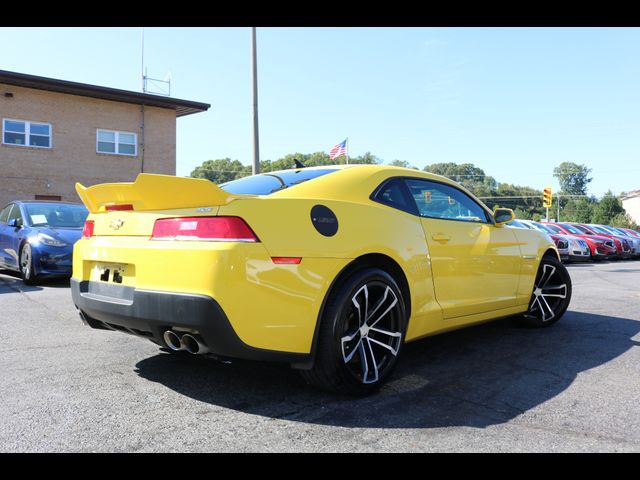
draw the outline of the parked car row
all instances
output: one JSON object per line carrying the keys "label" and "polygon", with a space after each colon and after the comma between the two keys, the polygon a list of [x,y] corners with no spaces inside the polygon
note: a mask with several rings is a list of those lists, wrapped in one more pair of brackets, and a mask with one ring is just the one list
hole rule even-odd
{"label": "parked car row", "polygon": [[535,229],[547,233],[557,246],[562,262],[625,259],[633,259],[640,258],[640,232],[630,229],[613,227],[604,225],[567,222],[539,222],[528,220],[514,220],[508,224],[515,228],[524,228]]}

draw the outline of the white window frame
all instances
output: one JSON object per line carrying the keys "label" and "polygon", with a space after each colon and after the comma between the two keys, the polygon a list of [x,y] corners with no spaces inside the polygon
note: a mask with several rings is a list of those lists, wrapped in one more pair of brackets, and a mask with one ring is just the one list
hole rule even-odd
{"label": "white window frame", "polygon": [[[137,133],[133,132],[123,131],[119,131],[104,129],[96,129],[96,153],[104,155],[111,155],[126,156],[137,157],[138,153],[138,137]],[[99,132],[107,133],[111,133],[115,134],[115,152],[107,152],[99,150]],[[120,142],[119,143],[120,134],[134,135],[134,153],[121,153],[118,151]]]}
{"label": "white window frame", "polygon": [[[52,125],[46,122],[23,120],[24,119],[2,118],[2,144],[4,145],[16,147],[24,147],[44,149],[53,149],[53,136]],[[25,144],[20,144],[5,142],[5,126],[7,121],[25,123]],[[49,130],[49,146],[30,145],[31,129],[32,124],[48,126]],[[37,136],[45,137],[45,135],[39,134],[33,134]],[[21,133],[19,132],[8,132],[11,133]]]}

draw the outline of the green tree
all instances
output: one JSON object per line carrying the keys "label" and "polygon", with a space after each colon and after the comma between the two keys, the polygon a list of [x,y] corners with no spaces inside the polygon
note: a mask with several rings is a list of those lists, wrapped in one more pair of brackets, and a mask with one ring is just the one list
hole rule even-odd
{"label": "green tree", "polygon": [[[217,184],[223,183],[252,174],[252,170],[251,166],[244,165],[240,161],[227,158],[223,159],[208,160],[191,172],[190,176],[194,178],[205,178]],[[346,157],[342,156],[335,159],[330,159],[328,153],[322,152],[316,152],[308,154],[304,154],[299,152],[286,155],[276,160],[270,160],[266,159],[260,161],[260,172],[269,172],[294,168],[296,159],[306,166],[316,166],[342,164],[346,164]],[[380,159],[369,152],[367,152],[362,155],[349,158],[349,163],[354,164],[377,164],[382,163]]]}
{"label": "green tree", "polygon": [[201,166],[197,167],[191,172],[190,176],[194,178],[205,178],[217,184],[224,183],[251,174],[251,167],[243,165],[240,161],[227,158],[222,159],[206,160]]}
{"label": "green tree", "polygon": [[[329,165],[346,164],[346,156],[341,156],[332,160],[326,152],[315,152],[310,154],[296,153],[288,154],[281,158],[273,161],[269,160],[262,160],[260,163],[261,166],[260,171],[265,172],[294,168],[296,159],[307,167]],[[357,157],[349,157],[349,164],[376,164],[382,162],[368,151],[364,154]]]}
{"label": "green tree", "polygon": [[484,170],[470,163],[460,164],[450,162],[448,163],[437,163],[425,166],[424,171],[444,176],[453,180],[464,186],[478,196],[493,196],[497,183],[494,178],[485,174]]}
{"label": "green tree", "polygon": [[589,173],[592,171],[584,165],[579,165],[572,162],[564,162],[554,169],[553,176],[557,178],[563,193],[569,195],[587,195],[587,184],[593,180],[589,177]]}
{"label": "green tree", "polygon": [[[354,157],[349,159],[349,163],[356,164],[380,164],[382,163],[381,159],[377,157],[369,152],[365,152],[362,156]],[[345,163],[344,161],[339,163]],[[344,158],[343,156],[339,158]]]}
{"label": "green tree", "polygon": [[592,223],[592,219],[594,214],[594,210],[598,202],[594,197],[590,198],[582,197],[584,198],[571,199],[567,200],[563,205],[561,209],[561,221],[583,223]]}
{"label": "green tree", "polygon": [[317,166],[334,164],[335,162],[331,161],[328,154],[321,152],[316,152],[309,154],[298,153],[292,153],[273,161],[269,160],[262,160],[260,163],[260,172],[268,172],[287,169],[294,168],[296,159],[306,166]]}
{"label": "green tree", "polygon": [[598,224],[610,225],[613,219],[620,214],[624,214],[625,212],[619,199],[615,197],[611,191],[608,191],[594,209],[593,213],[592,222]]}
{"label": "green tree", "polygon": [[513,209],[514,211],[518,210],[520,213],[518,218],[528,219],[532,219],[534,215],[542,213],[542,192],[531,187],[515,185],[507,183],[499,182],[493,194],[494,198],[484,200],[489,205],[495,201],[499,201],[504,207]]}
{"label": "green tree", "polygon": [[408,161],[401,160],[396,159],[388,163],[391,166],[393,166],[406,168],[415,169],[417,170],[417,167],[411,165]]}
{"label": "green tree", "polygon": [[532,215],[529,211],[521,209],[520,207],[516,207],[514,210],[515,218],[518,219],[527,219],[527,220],[531,219]]}
{"label": "green tree", "polygon": [[613,217],[610,224],[612,227],[628,228],[636,230],[640,228],[626,212],[620,213]]}

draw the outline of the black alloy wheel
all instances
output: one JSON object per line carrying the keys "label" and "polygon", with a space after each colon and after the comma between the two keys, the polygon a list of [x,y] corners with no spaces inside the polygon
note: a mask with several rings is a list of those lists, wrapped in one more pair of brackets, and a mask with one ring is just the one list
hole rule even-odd
{"label": "black alloy wheel", "polygon": [[334,290],[328,300],[321,320],[315,361],[312,369],[301,371],[306,380],[313,385],[339,393],[354,394],[365,394],[375,391],[391,373],[396,364],[405,337],[407,320],[403,296],[395,280],[385,271],[375,268],[366,268],[355,273]]}
{"label": "black alloy wheel", "polygon": [[535,327],[547,327],[558,321],[566,311],[570,303],[572,291],[572,285],[569,273],[565,266],[555,258],[550,256],[544,256],[541,262],[536,277],[528,311],[523,316],[523,320],[527,325]]}

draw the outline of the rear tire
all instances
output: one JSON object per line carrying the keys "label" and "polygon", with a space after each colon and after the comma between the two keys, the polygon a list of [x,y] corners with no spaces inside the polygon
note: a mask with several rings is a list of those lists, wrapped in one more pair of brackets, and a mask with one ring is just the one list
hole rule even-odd
{"label": "rear tire", "polygon": [[541,262],[536,277],[528,311],[522,315],[522,321],[527,325],[533,327],[547,327],[557,322],[567,310],[570,302],[572,291],[571,279],[568,271],[564,265],[555,258],[550,256],[544,256]]}
{"label": "rear tire", "polygon": [[320,322],[315,361],[311,370],[300,370],[308,383],[323,389],[344,394],[365,394],[373,392],[378,389],[394,369],[404,341],[407,323],[405,305],[400,289],[394,279],[386,272],[377,268],[366,268],[355,273],[330,293]]}

